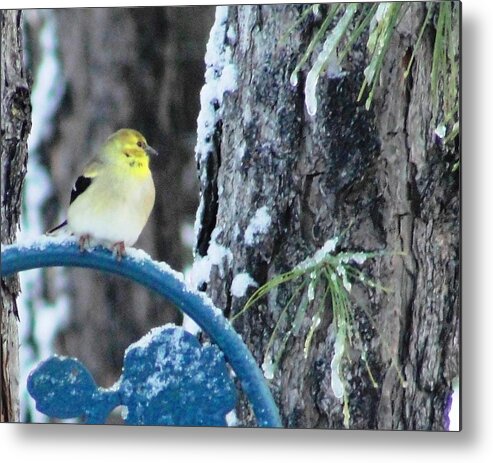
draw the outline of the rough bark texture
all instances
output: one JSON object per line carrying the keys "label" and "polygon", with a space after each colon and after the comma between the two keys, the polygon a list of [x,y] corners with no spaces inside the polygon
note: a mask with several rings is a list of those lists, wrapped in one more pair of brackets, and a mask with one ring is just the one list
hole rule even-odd
{"label": "rough bark texture", "polygon": [[[18,229],[21,210],[21,192],[26,171],[27,155],[27,139],[31,126],[30,91],[26,72],[23,62],[23,55],[21,21],[21,11],[13,10],[1,10],[1,87],[0,91],[1,109],[1,136],[2,140],[1,165],[1,245],[14,243]],[[1,294],[0,331],[1,335],[0,380],[0,422],[19,420],[19,371],[17,313],[16,299],[20,289],[17,276],[1,280]]]}
{"label": "rough bark texture", "polygon": [[[197,205],[198,187],[194,174],[193,143],[204,67],[203,59],[207,34],[213,19],[213,8],[95,8],[91,9],[61,9],[56,11],[60,55],[66,84],[65,94],[56,121],[56,131],[44,148],[43,161],[53,177],[56,196],[45,206],[46,229],[56,224],[60,210],[66,210],[73,182],[94,151],[109,134],[122,127],[130,127],[141,131],[161,156],[151,161],[156,190],[156,203],[150,219],[136,245],[158,260],[163,260],[180,271],[191,258],[191,254],[180,238],[181,228],[185,222],[193,223]],[[153,327],[180,320],[180,314],[173,308],[165,306],[162,299],[135,284],[101,273],[79,269],[69,271],[69,289],[73,308],[68,325],[57,339],[59,353],[77,357],[87,365],[100,385],[109,386],[119,377],[125,348]],[[56,296],[56,290],[47,281],[48,297]]]}
{"label": "rough bark texture", "polygon": [[[304,73],[297,87],[290,86],[289,78],[313,34],[314,19],[307,19],[303,27],[296,28],[285,41],[279,40],[301,14],[299,5],[238,6],[229,8],[228,26],[237,36],[230,44],[238,71],[238,89],[224,97],[222,119],[216,128],[216,149],[201,166],[204,210],[197,248],[200,255],[206,255],[211,238],[231,251],[233,258],[213,267],[207,292],[226,313],[238,313],[247,299],[231,295],[231,282],[239,272],[247,272],[261,285],[310,256],[333,236],[342,236],[341,250],[388,250],[388,255],[363,264],[364,271],[393,292],[388,294],[355,286],[352,295],[356,326],[368,348],[367,359],[379,388],[373,387],[358,348],[350,352],[351,362],[344,361],[344,376],[349,390],[349,427],[355,429],[443,429],[444,409],[452,378],[458,374],[459,342],[459,216],[458,175],[451,172],[451,163],[458,158],[458,148],[446,153],[432,144],[430,78],[434,31],[428,28],[416,54],[411,76],[406,80],[402,77],[425,14],[425,3],[412,3],[394,34],[385,61],[373,107],[370,112],[356,102],[361,83],[366,48],[363,39],[352,53],[345,78],[320,77],[317,90],[318,110],[314,118],[307,115],[304,105]],[[334,330],[330,303],[324,313],[307,359],[303,353],[304,341],[321,294],[308,309],[300,331],[288,339],[278,372],[270,383],[287,427],[343,428],[343,406],[331,388],[331,363],[334,353]],[[282,309],[292,294],[294,285],[283,285],[234,322],[261,365],[265,350]],[[256,211],[265,205],[272,220],[267,232],[256,235],[254,246],[245,243],[245,231]],[[275,337],[274,350],[278,349],[285,332],[292,326],[296,303]],[[398,359],[407,384],[405,389],[391,363],[391,357]],[[244,423],[253,423],[247,406],[239,412]],[[378,326],[373,324],[361,307],[366,307]]]}

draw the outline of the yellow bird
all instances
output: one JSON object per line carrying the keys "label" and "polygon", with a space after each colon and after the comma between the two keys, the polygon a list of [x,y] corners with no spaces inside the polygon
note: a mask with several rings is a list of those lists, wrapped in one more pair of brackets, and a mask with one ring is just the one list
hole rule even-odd
{"label": "yellow bird", "polygon": [[149,165],[149,154],[157,155],[156,151],[148,145],[143,135],[136,130],[128,129],[120,129],[109,137],[93,159],[86,166],[72,189],[66,221],[49,231],[48,235],[63,228],[79,238],[81,252],[93,239],[111,247],[119,260],[125,254],[125,246],[131,246],[136,242],[148,219],[155,201],[155,189]]}

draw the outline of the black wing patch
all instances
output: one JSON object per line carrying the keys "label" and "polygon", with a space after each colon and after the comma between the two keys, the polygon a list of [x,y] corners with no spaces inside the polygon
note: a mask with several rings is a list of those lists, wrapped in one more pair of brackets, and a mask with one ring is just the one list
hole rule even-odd
{"label": "black wing patch", "polygon": [[88,188],[92,181],[92,179],[87,177],[81,176],[79,176],[73,188],[72,188],[70,200],[70,204],[72,204],[79,195],[81,194]]}
{"label": "black wing patch", "polygon": [[[74,187],[72,189],[70,199],[70,203],[71,205],[80,194],[81,194],[88,188],[92,181],[92,179],[84,176],[79,176],[75,183]],[[67,219],[63,223],[46,232],[47,234],[51,234],[67,225]]]}
{"label": "black wing patch", "polygon": [[62,222],[62,223],[46,232],[47,235],[51,234],[67,225],[67,220],[66,220]]}

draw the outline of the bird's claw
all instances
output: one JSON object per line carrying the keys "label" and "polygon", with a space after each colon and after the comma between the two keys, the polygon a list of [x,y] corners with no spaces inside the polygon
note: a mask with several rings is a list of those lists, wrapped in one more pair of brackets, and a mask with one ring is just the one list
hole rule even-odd
{"label": "bird's claw", "polygon": [[84,252],[90,244],[90,235],[86,234],[85,235],[81,235],[79,239],[79,248],[80,252]]}
{"label": "bird's claw", "polygon": [[113,249],[113,254],[119,262],[122,258],[124,256],[126,252],[125,249],[125,245],[123,241],[115,243],[114,243],[112,247]]}

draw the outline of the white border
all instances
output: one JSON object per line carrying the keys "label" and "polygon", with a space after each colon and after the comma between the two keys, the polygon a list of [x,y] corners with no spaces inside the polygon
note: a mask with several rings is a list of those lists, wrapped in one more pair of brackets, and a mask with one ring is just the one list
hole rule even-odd
{"label": "white border", "polygon": [[[492,2],[481,0],[463,0],[463,156],[462,160],[463,252],[463,358],[463,431],[459,433],[430,433],[238,430],[159,428],[90,427],[63,425],[26,425],[0,424],[0,454],[3,461],[46,461],[57,462],[86,459],[118,461],[172,461],[176,459],[218,463],[229,460],[235,463],[246,461],[273,462],[341,461],[370,463],[431,461],[458,462],[482,462],[491,457],[493,408],[492,404],[493,298],[489,290],[492,286],[492,224],[493,122],[493,71]],[[2,0],[2,8],[101,6],[101,2],[71,2],[67,0],[51,1],[41,5],[39,1]],[[105,1],[103,6],[166,5],[158,1],[137,2]],[[185,5],[191,2],[177,2],[172,5]]]}

